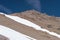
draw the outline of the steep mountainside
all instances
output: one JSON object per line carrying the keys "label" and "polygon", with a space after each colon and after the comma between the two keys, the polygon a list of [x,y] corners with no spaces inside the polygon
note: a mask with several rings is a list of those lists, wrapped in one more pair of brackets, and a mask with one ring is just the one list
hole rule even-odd
{"label": "steep mountainside", "polygon": [[[36,24],[41,26],[41,27],[49,30],[53,32],[55,32],[59,34],[60,34],[60,27],[59,22],[60,24],[60,19],[55,17],[49,16],[45,14],[43,14],[33,10],[29,10],[31,11],[25,11],[25,12],[10,14],[12,15],[20,17],[28,20]],[[0,14],[0,25],[3,25],[15,30],[29,36],[34,38],[38,40],[60,40],[60,39],[54,36],[48,34],[48,33],[36,30],[31,27],[29,27],[25,25],[19,23],[9,18],[4,15]]]}
{"label": "steep mountainside", "polygon": [[53,16],[49,16],[45,14],[40,13],[34,10],[29,10],[31,11],[20,12],[22,13],[16,13],[12,14],[12,15],[20,17],[28,20],[33,22],[34,23],[38,24],[39,25],[43,27],[41,28],[45,28],[51,31],[53,31],[59,34],[60,34],[60,18],[55,17]]}

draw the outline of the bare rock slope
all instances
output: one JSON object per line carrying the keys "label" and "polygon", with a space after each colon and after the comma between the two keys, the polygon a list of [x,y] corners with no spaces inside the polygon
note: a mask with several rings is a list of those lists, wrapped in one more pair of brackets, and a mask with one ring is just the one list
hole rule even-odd
{"label": "bare rock slope", "polygon": [[33,22],[34,23],[41,26],[43,28],[45,28],[49,30],[60,34],[60,18],[52,16],[49,16],[45,14],[40,13],[34,10],[29,10],[31,11],[27,11],[19,13],[11,14],[25,19],[26,19]]}
{"label": "bare rock slope", "polygon": [[[10,14],[12,15],[20,17],[28,20],[36,24],[41,26],[41,27],[49,30],[53,32],[55,32],[59,34],[60,34],[60,24],[59,26],[60,22],[60,19],[55,17],[49,16],[45,14],[40,13],[34,10],[29,10],[31,11],[25,11],[25,12]],[[0,14],[0,25],[3,25],[13,29],[24,34],[25,34],[38,40],[60,40],[60,39],[54,36],[48,34],[44,32],[36,30],[32,28],[25,25],[19,23],[11,19],[6,17],[6,16]]]}

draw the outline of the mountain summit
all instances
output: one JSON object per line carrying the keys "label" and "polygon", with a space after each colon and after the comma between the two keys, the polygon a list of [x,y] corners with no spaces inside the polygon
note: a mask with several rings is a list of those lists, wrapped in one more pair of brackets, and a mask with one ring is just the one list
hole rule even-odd
{"label": "mountain summit", "polygon": [[[33,10],[29,10],[29,11],[22,12],[20,13],[16,13],[12,14],[12,15],[20,17],[28,20],[32,22],[37,24],[38,25],[39,25],[43,28],[45,28],[51,31],[52,31],[56,32],[60,34],[59,30],[60,32],[60,18],[54,16],[50,16],[46,14],[38,12],[38,11]],[[54,30],[53,31],[53,29],[54,29]]]}
{"label": "mountain summit", "polygon": [[[22,33],[26,35],[36,39],[36,40],[40,40],[41,39],[41,40],[60,40],[60,38],[57,37],[56,36],[53,36],[53,34],[52,34],[54,31],[55,33],[60,34],[60,18],[54,17],[54,16],[48,16],[48,15],[44,14],[34,10],[25,11],[20,13],[14,13],[10,15],[6,15],[6,14],[4,15],[3,13],[0,14],[0,25],[2,25]],[[42,29],[43,31],[40,30],[36,30],[38,28],[38,24],[40,28],[44,28]],[[43,29],[47,29],[45,33]],[[36,29],[33,28],[36,27]],[[18,20],[20,20],[19,22]],[[49,31],[47,31],[47,30],[49,30]],[[49,34],[48,32],[50,32]],[[50,35],[51,33],[52,35]],[[27,26],[27,25],[29,25]],[[60,37],[60,35],[59,36]],[[34,25],[35,25],[35,26]],[[32,27],[33,26],[33,27]],[[17,40],[18,40],[18,39]],[[33,40],[33,39],[32,39]]]}

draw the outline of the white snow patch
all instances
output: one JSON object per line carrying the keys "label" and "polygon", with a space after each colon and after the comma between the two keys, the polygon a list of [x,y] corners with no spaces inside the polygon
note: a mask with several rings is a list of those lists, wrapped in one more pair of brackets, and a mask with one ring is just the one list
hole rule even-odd
{"label": "white snow patch", "polygon": [[10,40],[37,40],[35,39],[23,34],[13,30],[5,26],[0,25],[0,35],[4,35],[6,37]]}
{"label": "white snow patch", "polygon": [[26,25],[30,27],[32,27],[37,30],[40,30],[41,28],[41,27],[27,20],[16,16],[6,15],[5,16],[7,17],[14,20],[15,21],[22,24]]}

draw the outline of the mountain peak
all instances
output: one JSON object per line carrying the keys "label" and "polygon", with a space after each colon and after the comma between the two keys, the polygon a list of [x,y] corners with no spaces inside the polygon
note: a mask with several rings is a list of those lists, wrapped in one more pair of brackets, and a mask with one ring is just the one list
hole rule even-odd
{"label": "mountain peak", "polygon": [[[6,13],[4,17],[4,13],[1,13],[1,15],[3,14],[3,16],[0,16],[0,25],[2,25],[13,29],[24,34],[28,35],[29,36],[37,39],[37,40],[40,40],[41,39],[41,40],[55,40],[56,39],[56,40],[60,40],[60,39],[56,38],[55,36],[52,36],[52,35],[47,34],[46,32],[39,31],[32,28],[32,27],[22,24],[22,22],[27,23],[28,24],[31,24],[27,22],[24,22],[24,20],[23,21],[21,19],[22,18],[27,20],[33,23],[42,27],[40,28],[46,29],[52,32],[55,32],[55,33],[60,34],[60,19],[56,19],[56,17],[53,17],[53,16],[48,16],[48,15],[41,13],[35,10],[28,10],[28,11],[25,11],[20,13],[14,13],[14,14],[8,15],[6,16]],[[15,21],[15,19],[20,21],[19,22]],[[14,20],[12,18],[15,18]],[[11,15],[13,15],[12,17]],[[19,18],[19,19],[16,19]],[[21,22],[19,23],[19,22]],[[19,19],[20,19],[20,20]],[[36,26],[35,26],[36,27]],[[54,29],[54,30],[53,30]],[[60,37],[60,36],[59,36]]]}
{"label": "mountain peak", "polygon": [[28,10],[23,12],[17,13],[10,14],[16,16],[22,15],[26,15],[29,16],[27,15],[34,16],[32,15],[38,16],[38,15],[49,16],[45,14],[37,11],[35,10]]}
{"label": "mountain peak", "polygon": [[28,10],[20,13],[23,14],[39,14],[41,13],[35,10]]}

